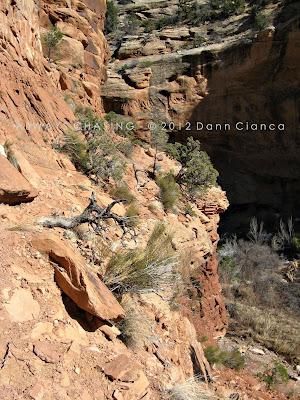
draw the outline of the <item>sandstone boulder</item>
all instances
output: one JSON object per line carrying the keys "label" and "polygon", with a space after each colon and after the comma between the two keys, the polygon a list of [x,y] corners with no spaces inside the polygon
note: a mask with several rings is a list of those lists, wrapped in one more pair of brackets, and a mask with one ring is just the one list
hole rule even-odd
{"label": "sandstone boulder", "polygon": [[113,380],[122,381],[122,388],[124,387],[125,390],[120,392],[120,397],[124,400],[138,400],[143,398],[146,396],[149,385],[148,379],[143,372],[138,364],[129,358],[128,354],[121,354],[104,366],[103,371],[107,377]]}
{"label": "sandstone boulder", "polygon": [[67,36],[64,36],[61,42],[57,48],[53,53],[52,57],[56,60],[62,65],[78,67],[82,67],[85,63],[84,56],[84,48],[81,42]]}
{"label": "sandstone boulder", "polygon": [[0,203],[12,205],[20,204],[20,203],[33,201],[32,200],[39,194],[22,175],[4,156],[0,155]]}
{"label": "sandstone boulder", "polygon": [[148,67],[144,68],[139,67],[129,70],[127,74],[126,72],[125,74],[130,81],[132,85],[133,86],[138,89],[141,89],[146,88],[150,86],[150,82],[151,76],[152,75],[151,68]]}
{"label": "sandstone boulder", "polygon": [[67,242],[52,234],[42,234],[34,238],[32,242],[33,246],[41,252],[47,254],[52,262],[55,263],[55,279],[59,287],[67,296],[71,298],[78,307],[103,320],[117,320],[124,317],[124,311],[116,299],[106,286],[101,282],[99,278],[86,268],[85,261],[81,255],[75,253],[69,246]]}

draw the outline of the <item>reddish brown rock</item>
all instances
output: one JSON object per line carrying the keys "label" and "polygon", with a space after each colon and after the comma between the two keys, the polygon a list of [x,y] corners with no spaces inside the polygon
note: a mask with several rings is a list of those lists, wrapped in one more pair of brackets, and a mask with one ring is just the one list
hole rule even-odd
{"label": "reddish brown rock", "polygon": [[13,205],[31,201],[39,194],[21,174],[5,157],[0,155],[0,203],[3,203]]}
{"label": "reddish brown rock", "polygon": [[120,392],[122,395],[124,400],[138,400],[143,398],[147,394],[147,390],[149,386],[148,380],[138,364],[131,359],[127,354],[121,354],[113,360],[105,365],[103,369],[105,375],[114,380],[121,381],[123,386],[126,390]]}
{"label": "reddish brown rock", "polygon": [[80,254],[76,254],[69,246],[67,242],[52,234],[45,234],[37,236],[33,239],[32,243],[35,248],[41,252],[48,254],[50,260],[56,264],[55,271],[55,279],[58,285],[63,292],[74,301],[77,306],[95,316],[103,320],[117,320],[124,317],[124,311],[113,295],[103,283],[90,271],[85,266],[85,261]]}
{"label": "reddish brown rock", "polygon": [[43,341],[45,342],[37,342],[33,347],[33,353],[43,361],[47,363],[57,363],[61,360],[60,359],[64,352],[63,346],[52,342]]}

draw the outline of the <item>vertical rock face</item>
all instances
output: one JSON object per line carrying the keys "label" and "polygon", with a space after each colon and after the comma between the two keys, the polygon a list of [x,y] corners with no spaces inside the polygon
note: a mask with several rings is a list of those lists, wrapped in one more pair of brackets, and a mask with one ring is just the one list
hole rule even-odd
{"label": "vertical rock face", "polygon": [[30,1],[15,1],[13,5],[8,1],[1,2],[0,9],[0,69],[2,78],[0,84],[0,94],[1,98],[0,109],[0,142],[19,136],[23,142],[27,140],[29,136],[38,140],[42,138],[42,132],[46,133],[46,126],[51,127],[52,135],[62,130],[73,118],[72,113],[59,92],[55,80],[56,72],[46,67],[41,46],[37,3]]}
{"label": "vertical rock face", "polygon": [[[86,265],[76,241],[68,240],[69,250],[63,241],[58,246],[50,245],[44,238],[41,246],[33,247],[35,235],[32,231],[43,229],[36,223],[42,216],[66,212],[72,215],[85,208],[88,197],[93,190],[100,201],[106,204],[112,201],[108,194],[74,169],[69,160],[52,148],[52,142],[75,122],[74,110],[76,103],[93,108],[99,115],[103,113],[100,85],[106,78],[106,63],[109,56],[107,44],[102,32],[105,12],[105,1],[47,0],[3,0],[0,4],[0,143],[1,147],[0,200],[16,207],[0,204],[0,238],[1,272],[6,279],[0,279],[0,348],[0,397],[11,399],[99,399],[158,400],[167,390],[197,373],[207,377],[211,372],[199,342],[199,335],[221,336],[225,334],[226,316],[219,283],[215,258],[219,214],[229,205],[221,189],[213,189],[203,203],[197,205],[197,217],[190,217],[182,213],[165,213],[158,201],[159,188],[151,178],[154,158],[141,147],[135,146],[136,157],[132,154],[124,179],[136,197],[140,207],[142,225],[138,244],[143,247],[159,220],[174,229],[174,247],[179,251],[189,251],[192,255],[189,267],[195,270],[195,292],[185,305],[187,318],[176,312],[159,295],[145,294],[132,300],[144,323],[150,321],[151,331],[146,338],[141,330],[142,349],[133,351],[118,338],[120,332],[111,322],[123,317],[123,309],[97,276],[99,265]],[[48,59],[42,39],[53,25],[64,33],[62,41],[53,53],[53,59]],[[109,232],[103,251],[113,251],[123,245],[121,228],[107,225]],[[147,90],[152,72],[146,67],[142,73],[138,70],[128,74],[128,78],[137,89]],[[178,168],[177,164],[162,154],[160,158],[162,167],[166,171]],[[180,78],[178,85],[193,91],[197,84],[186,76]],[[179,111],[183,103],[176,86],[173,101]],[[7,142],[18,163],[17,168],[11,164],[7,152]],[[127,210],[120,205],[116,212],[123,216]],[[111,372],[116,364],[120,370],[117,376]],[[137,245],[128,239],[125,243],[128,247]],[[57,228],[57,234],[61,237],[64,233]],[[158,207],[148,208],[151,202]],[[98,318],[96,328],[93,318]],[[142,174],[137,178],[136,170]],[[93,274],[88,270],[95,267]]]}
{"label": "vertical rock face", "polygon": [[[225,335],[228,323],[226,310],[219,280],[218,269],[217,248],[219,236],[217,232],[221,214],[228,208],[228,201],[225,193],[216,188],[212,188],[207,195],[205,201],[201,201],[197,202],[197,206],[201,213],[202,222],[207,232],[211,244],[211,248],[209,252],[205,254],[196,270],[195,279],[199,282],[199,286],[195,285],[194,292],[190,298],[183,299],[184,312],[194,324],[199,338],[206,337],[210,340],[219,338]],[[197,253],[197,247],[193,250]]]}
{"label": "vertical rock face", "polygon": [[[299,42],[300,38],[299,21],[300,3],[291,1],[285,4],[274,22],[275,28],[261,32],[253,44],[238,44],[232,48],[222,52],[213,60],[203,67],[209,80],[209,94],[193,111],[191,118],[193,125],[200,120],[203,124],[230,123],[230,130],[219,131],[215,128],[211,131],[205,128],[201,131],[193,130],[193,135],[201,140],[214,161],[217,168],[220,172],[221,184],[228,192],[232,210],[224,221],[224,229],[234,231],[248,229],[249,219],[255,215],[273,228],[276,220],[281,217],[286,218],[292,215],[298,218],[300,187],[299,175],[300,145],[299,114],[300,105],[299,98],[299,69],[294,67],[300,63]],[[262,123],[267,125],[267,129],[254,127]],[[220,62],[223,68],[218,68]]]}
{"label": "vertical rock face", "polygon": [[[0,5],[0,68],[2,76],[0,87],[1,102],[0,107],[0,140],[4,142],[9,131],[9,138],[16,136],[22,132],[23,140],[29,135],[41,140],[43,136],[51,138],[65,129],[74,118],[72,111],[77,102],[90,106],[101,113],[102,107],[100,96],[100,83],[106,79],[106,70],[105,66],[109,53],[105,38],[102,32],[106,6],[104,1],[89,1],[83,2],[71,1],[25,1],[17,0],[12,3],[8,1],[2,1]],[[54,24],[65,34],[54,55],[56,63],[45,59],[42,46],[43,36]]]}
{"label": "vertical rock face", "polygon": [[[56,69],[58,74],[58,85],[64,92],[65,97],[68,96],[71,103],[76,101],[91,106],[100,113],[102,112],[102,106],[100,96],[100,84],[104,82],[106,78],[106,69],[105,65],[109,57],[109,50],[103,33],[105,12],[106,12],[106,1],[102,0],[66,1],[47,1],[40,1],[39,16],[42,35],[46,33],[55,25],[64,35],[63,39],[51,56],[56,61]],[[47,49],[43,45],[45,55],[47,55]]]}
{"label": "vertical rock face", "polygon": [[[273,227],[276,219],[293,215],[298,217],[300,184],[298,175],[300,154],[299,139],[299,69],[295,66],[299,64],[299,1],[288,1],[268,5],[266,11],[274,24],[257,33],[247,13],[241,13],[227,20],[194,26],[192,22],[185,27],[167,27],[149,32],[137,27],[134,35],[127,35],[115,50],[115,59],[109,66],[109,78],[103,89],[105,109],[140,116],[141,136],[145,136],[147,121],[160,119],[175,124],[176,140],[183,141],[191,135],[199,139],[208,152],[220,173],[220,183],[227,192],[232,206],[224,222],[224,229],[245,231],[249,226],[249,219],[255,215]],[[164,4],[155,2],[136,2],[124,5],[120,4],[123,19],[133,14],[143,22],[146,18],[158,19],[165,16]],[[132,70],[138,68],[142,71],[146,64],[151,70],[151,78],[146,89],[137,88],[128,78]],[[178,2],[172,1],[168,10],[170,15],[176,15]],[[257,124],[265,123],[267,128],[250,129],[246,123]],[[281,131],[277,126],[285,123],[285,130]],[[236,128],[235,124],[239,121],[243,123]],[[201,127],[210,124],[207,130]],[[229,130],[225,124],[231,125]]]}

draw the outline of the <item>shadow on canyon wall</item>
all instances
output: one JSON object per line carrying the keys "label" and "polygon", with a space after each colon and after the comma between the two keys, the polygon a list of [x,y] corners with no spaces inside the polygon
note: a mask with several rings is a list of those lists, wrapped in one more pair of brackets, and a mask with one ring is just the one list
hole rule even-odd
{"label": "shadow on canyon wall", "polygon": [[[280,218],[294,217],[296,221],[300,216],[300,143],[299,120],[300,90],[299,86],[300,44],[300,1],[287,1],[277,19],[275,33],[271,29],[260,34],[254,43],[240,43],[216,55],[204,51],[198,58],[187,56],[192,69],[200,64],[209,82],[209,93],[194,110],[191,119],[193,130],[186,133],[200,139],[204,149],[208,152],[220,174],[219,182],[227,192],[231,206],[222,219],[221,232],[245,232],[248,228],[250,219],[254,216],[263,221],[272,229]],[[235,126],[238,121],[243,122],[273,124],[285,124],[285,130],[265,131],[238,131]],[[196,125],[199,121],[205,124],[211,123],[230,124],[231,130],[197,130]],[[178,132],[181,137],[184,132]]]}

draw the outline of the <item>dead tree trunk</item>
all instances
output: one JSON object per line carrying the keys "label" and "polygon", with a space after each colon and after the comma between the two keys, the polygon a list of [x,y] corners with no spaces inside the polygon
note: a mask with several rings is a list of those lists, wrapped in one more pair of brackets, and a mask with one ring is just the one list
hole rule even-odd
{"label": "dead tree trunk", "polygon": [[116,200],[104,208],[100,207],[97,203],[93,192],[90,198],[90,202],[86,209],[79,215],[71,217],[55,216],[45,217],[41,219],[38,223],[43,226],[50,228],[59,227],[65,229],[72,229],[84,223],[88,223],[93,229],[96,233],[100,232],[102,227],[101,223],[106,220],[111,219],[115,221],[119,225],[123,231],[123,236],[129,231],[129,227],[127,225],[127,218],[119,216],[112,212],[113,207],[117,204],[126,202],[126,200]]}

